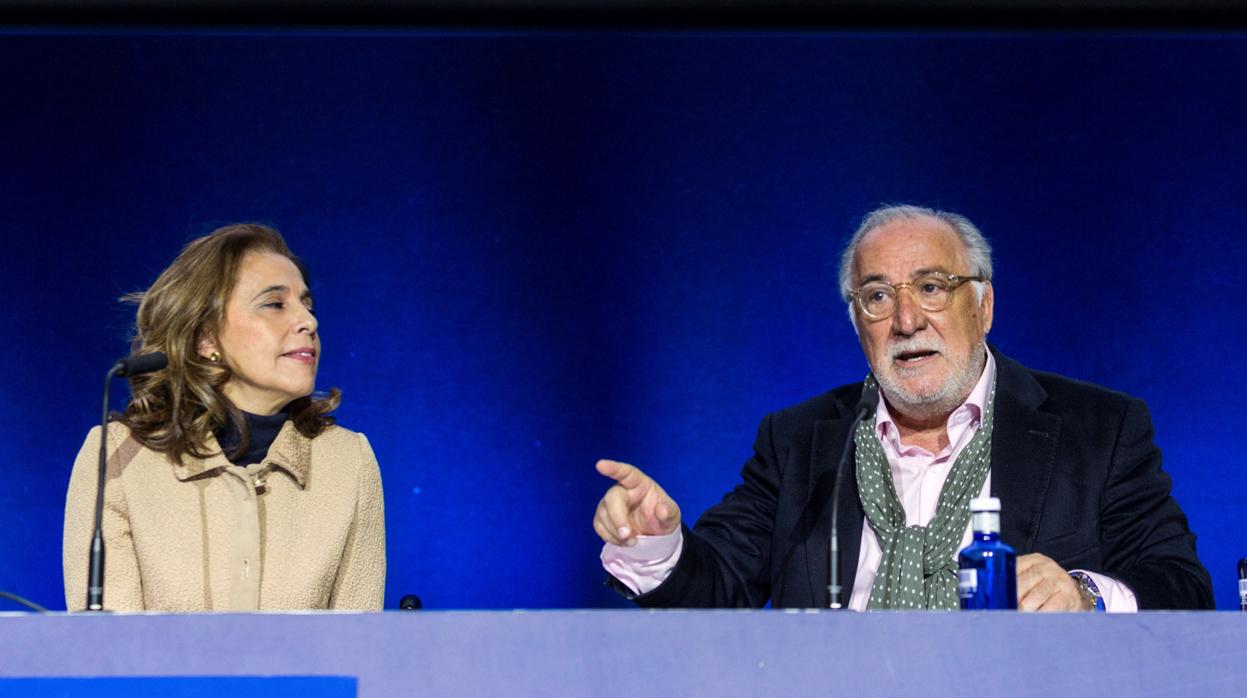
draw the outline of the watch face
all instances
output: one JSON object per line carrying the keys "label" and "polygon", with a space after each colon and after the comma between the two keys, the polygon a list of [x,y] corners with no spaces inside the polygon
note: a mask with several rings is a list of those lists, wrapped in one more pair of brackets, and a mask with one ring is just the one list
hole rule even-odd
{"label": "watch face", "polygon": [[1077,581],[1080,592],[1095,611],[1105,611],[1105,606],[1101,594],[1093,578],[1084,573],[1079,572],[1071,574]]}

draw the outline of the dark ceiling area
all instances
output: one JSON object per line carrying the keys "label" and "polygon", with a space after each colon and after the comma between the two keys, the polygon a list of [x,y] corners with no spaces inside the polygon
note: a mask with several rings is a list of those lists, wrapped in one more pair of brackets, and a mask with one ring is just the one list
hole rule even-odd
{"label": "dark ceiling area", "polygon": [[765,30],[892,28],[973,29],[1157,29],[1230,30],[1247,28],[1247,4],[1230,0],[849,0],[815,2],[805,0],[208,0],[1,0],[0,23],[12,26],[70,26],[385,27],[506,29],[547,28]]}

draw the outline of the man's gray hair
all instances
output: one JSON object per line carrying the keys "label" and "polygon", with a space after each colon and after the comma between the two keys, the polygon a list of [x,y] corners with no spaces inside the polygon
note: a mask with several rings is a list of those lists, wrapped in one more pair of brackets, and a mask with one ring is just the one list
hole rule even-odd
{"label": "man's gray hair", "polygon": [[[853,262],[861,241],[866,234],[878,228],[896,221],[932,218],[947,223],[958,236],[965,248],[969,275],[980,276],[989,281],[992,277],[992,260],[990,244],[976,226],[969,220],[960,214],[912,205],[888,205],[873,210],[866,215],[846,246],[841,257],[839,271],[839,284],[842,297],[849,305],[850,318],[856,322],[851,303]],[[981,302],[985,291],[985,284],[973,282],[976,294]]]}

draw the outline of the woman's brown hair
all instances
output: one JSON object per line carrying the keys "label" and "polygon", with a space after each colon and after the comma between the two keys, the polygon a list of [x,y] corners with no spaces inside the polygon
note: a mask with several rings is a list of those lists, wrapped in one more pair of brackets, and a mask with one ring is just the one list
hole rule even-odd
{"label": "woman's brown hair", "polygon": [[[214,362],[198,355],[199,339],[215,336],[223,321],[227,301],[234,288],[242,260],[248,252],[272,252],[292,260],[310,287],[306,267],[294,256],[277,230],[260,224],[238,224],[222,227],[189,243],[146,291],[128,295],[122,300],[138,304],[133,353],[160,351],[169,356],[167,369],[130,378],[131,400],[121,418],[137,441],[180,464],[184,455],[202,459],[212,454],[208,446],[208,436],[231,421],[243,436],[235,457],[246,450],[248,429],[240,411],[225,397],[222,388],[232,375],[225,362]],[[334,387],[327,395],[302,397],[289,404],[290,418],[299,432],[313,438],[336,421],[328,414],[340,404],[340,392]]]}

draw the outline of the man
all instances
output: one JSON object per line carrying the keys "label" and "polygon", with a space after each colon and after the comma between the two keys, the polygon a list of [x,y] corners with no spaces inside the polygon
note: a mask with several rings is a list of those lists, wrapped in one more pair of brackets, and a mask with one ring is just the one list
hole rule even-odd
{"label": "man", "polygon": [[[672,497],[637,467],[607,459],[597,462],[598,472],[617,481],[599,502],[593,526],[605,542],[601,559],[619,589],[643,606],[828,607],[830,500],[840,455],[851,439],[853,454],[844,471],[837,521],[841,549],[839,563],[849,609],[957,608],[955,554],[970,541],[968,500],[989,494],[1002,500],[1001,538],[1016,549],[1019,609],[1048,611],[1213,608],[1211,579],[1196,556],[1195,539],[1163,473],[1146,406],[1137,399],[1093,385],[1026,368],[985,344],[995,309],[990,246],[971,222],[959,215],[912,206],[879,208],[866,217],[843,253],[839,285],[872,373],[864,383],[846,385],[765,418],[739,485],[688,530]],[[862,391],[880,391],[877,411],[849,433]]]}

